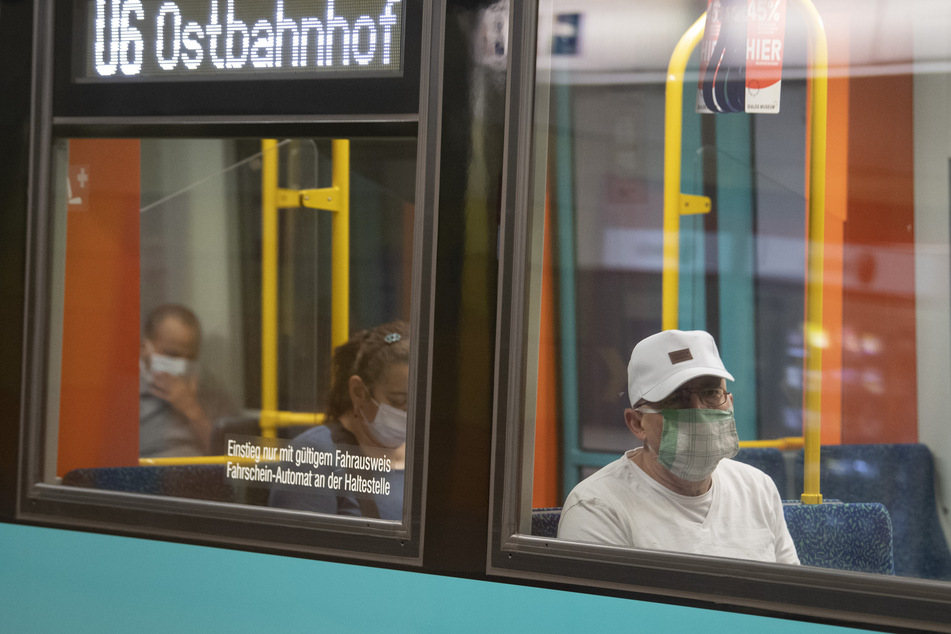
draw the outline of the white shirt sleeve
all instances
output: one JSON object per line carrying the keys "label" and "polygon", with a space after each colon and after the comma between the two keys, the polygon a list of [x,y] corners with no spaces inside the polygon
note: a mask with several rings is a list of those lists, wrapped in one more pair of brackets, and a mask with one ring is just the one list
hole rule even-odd
{"label": "white shirt sleeve", "polygon": [[562,512],[558,528],[557,538],[582,542],[622,546],[632,546],[620,519],[614,509],[596,499],[580,499],[572,501],[569,497]]}

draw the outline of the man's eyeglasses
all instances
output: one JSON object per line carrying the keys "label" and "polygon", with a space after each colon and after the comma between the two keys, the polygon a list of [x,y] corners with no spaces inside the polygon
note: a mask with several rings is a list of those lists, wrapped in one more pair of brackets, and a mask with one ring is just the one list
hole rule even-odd
{"label": "man's eyeglasses", "polygon": [[[696,394],[704,407],[709,408],[717,408],[723,405],[727,400],[728,393],[723,387],[710,387],[706,388],[694,389],[682,388],[677,390],[657,404],[660,410],[667,409],[687,409],[692,407],[692,395]],[[642,400],[634,409],[648,403]]]}

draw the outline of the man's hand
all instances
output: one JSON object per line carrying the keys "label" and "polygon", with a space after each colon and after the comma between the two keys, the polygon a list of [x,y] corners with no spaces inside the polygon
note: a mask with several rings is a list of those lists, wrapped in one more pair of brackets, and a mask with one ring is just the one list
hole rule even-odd
{"label": "man's hand", "polygon": [[168,402],[174,410],[183,415],[192,425],[206,452],[210,441],[210,435],[212,424],[200,403],[198,399],[198,378],[194,376],[178,376],[162,372],[156,372],[148,389],[151,394]]}

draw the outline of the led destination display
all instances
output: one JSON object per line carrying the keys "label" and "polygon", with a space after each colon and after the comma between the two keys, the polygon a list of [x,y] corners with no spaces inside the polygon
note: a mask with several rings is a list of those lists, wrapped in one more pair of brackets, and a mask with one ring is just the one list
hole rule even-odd
{"label": "led destination display", "polygon": [[81,70],[81,79],[107,81],[127,79],[244,78],[294,74],[301,76],[369,74],[379,76],[399,76],[402,72],[403,28],[404,24],[402,0],[108,0],[88,0],[86,10],[85,64]]}

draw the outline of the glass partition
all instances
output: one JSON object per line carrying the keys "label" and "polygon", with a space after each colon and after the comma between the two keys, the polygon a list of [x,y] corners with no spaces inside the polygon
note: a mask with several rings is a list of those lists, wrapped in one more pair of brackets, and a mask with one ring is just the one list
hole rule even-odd
{"label": "glass partition", "polygon": [[51,313],[42,482],[171,498],[185,498],[402,521],[408,409],[410,290],[415,227],[416,138],[300,139],[110,139],[64,138],[55,141]]}

